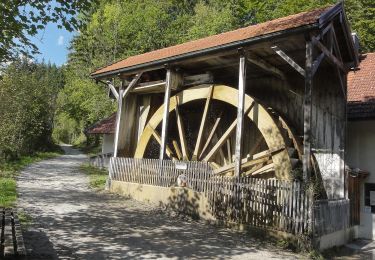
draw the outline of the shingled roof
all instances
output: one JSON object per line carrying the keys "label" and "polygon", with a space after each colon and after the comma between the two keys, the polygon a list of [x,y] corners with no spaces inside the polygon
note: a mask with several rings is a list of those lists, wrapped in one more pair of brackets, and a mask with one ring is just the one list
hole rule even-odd
{"label": "shingled roof", "polygon": [[364,55],[357,70],[349,72],[348,77],[348,119],[375,118],[375,53],[369,53]]}
{"label": "shingled roof", "polygon": [[241,43],[247,40],[274,33],[288,30],[308,25],[317,24],[320,17],[332,7],[326,7],[318,9],[300,13],[257,24],[231,31],[192,41],[177,45],[153,51],[130,57],[97,70],[90,75],[94,78],[106,75],[118,73],[124,70],[136,67],[146,66],[152,62],[164,62],[172,58],[177,58],[185,55],[198,53],[204,51],[206,51],[225,46],[230,46],[236,43]]}
{"label": "shingled roof", "polygon": [[115,131],[116,113],[113,114],[107,118],[101,120],[95,123],[86,129],[85,132],[88,134],[113,134]]}

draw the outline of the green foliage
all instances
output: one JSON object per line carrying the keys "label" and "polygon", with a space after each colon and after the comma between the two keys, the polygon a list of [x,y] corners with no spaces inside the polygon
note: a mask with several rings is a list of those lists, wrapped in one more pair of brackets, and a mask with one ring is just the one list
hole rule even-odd
{"label": "green foliage", "polygon": [[29,36],[33,36],[37,34],[38,30],[44,29],[48,22],[52,22],[57,23],[59,28],[64,28],[70,31],[79,28],[81,22],[74,17],[79,13],[86,13],[90,8],[92,0],[70,0],[72,1],[58,0],[51,1],[45,0],[0,0],[0,62],[14,58],[19,51],[25,55],[37,53],[37,49],[35,45],[30,42]]}
{"label": "green foliage", "polygon": [[56,66],[47,64],[35,64],[25,59],[13,62],[2,72],[0,82],[0,117],[1,121],[0,128],[0,159],[14,159],[22,155],[34,153],[36,151],[45,151],[50,149],[53,145],[51,136],[53,125],[53,120],[56,103],[56,95],[64,83],[62,75],[60,71]]}
{"label": "green foliage", "polygon": [[[134,55],[150,51],[253,24],[324,6],[335,4],[337,0],[271,0],[267,1],[259,0],[231,0],[227,1],[215,0],[165,0],[161,1],[147,0],[138,1],[120,0],[100,0],[89,13],[80,16],[83,25],[79,33],[74,38],[71,43],[68,65],[65,70],[66,84],[58,99],[58,111],[56,119],[54,137],[65,142],[76,143],[78,139],[83,139],[82,132],[84,128],[98,120],[111,114],[115,109],[115,105],[106,97],[107,89],[103,86],[97,85],[89,80],[89,74],[97,68]],[[362,42],[363,51],[375,50],[374,31],[374,8],[371,0],[345,0],[347,14],[354,31],[358,32]]]}
{"label": "green foliage", "polygon": [[80,170],[84,173],[88,175],[90,180],[89,183],[90,183],[90,187],[99,190],[103,190],[105,187],[106,179],[108,175],[108,172],[105,170],[100,169],[86,164],[84,164],[80,166]]}

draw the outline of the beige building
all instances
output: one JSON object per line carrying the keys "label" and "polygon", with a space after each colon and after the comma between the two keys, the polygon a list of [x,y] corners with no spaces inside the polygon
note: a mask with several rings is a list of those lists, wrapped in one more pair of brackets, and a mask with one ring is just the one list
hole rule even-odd
{"label": "beige building", "polygon": [[[351,175],[358,179],[358,185],[360,194],[359,199],[359,224],[358,235],[360,238],[375,239],[375,53],[364,54],[358,70],[349,73],[348,78],[348,124],[347,147],[347,163],[353,170]],[[349,197],[351,192],[358,192],[349,188]],[[362,171],[369,173],[361,176]]]}

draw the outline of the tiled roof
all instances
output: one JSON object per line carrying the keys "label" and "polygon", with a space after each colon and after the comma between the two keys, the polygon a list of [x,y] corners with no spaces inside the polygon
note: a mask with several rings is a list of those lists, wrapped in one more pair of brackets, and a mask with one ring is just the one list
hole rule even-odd
{"label": "tiled roof", "polygon": [[369,53],[364,55],[357,70],[348,73],[348,119],[365,118],[375,118],[375,53]]}
{"label": "tiled roof", "polygon": [[327,10],[332,7],[325,7],[318,9],[300,13],[284,17],[258,24],[219,34],[196,40],[173,46],[153,51],[130,57],[100,69],[99,69],[90,75],[94,77],[104,73],[115,71],[133,66],[146,64],[150,62],[156,61],[191,53],[229,44],[264,35],[308,25],[316,23],[321,15]]}
{"label": "tiled roof", "polygon": [[116,113],[113,114],[107,118],[101,120],[97,122],[91,126],[87,128],[85,132],[88,134],[111,134],[115,132]]}

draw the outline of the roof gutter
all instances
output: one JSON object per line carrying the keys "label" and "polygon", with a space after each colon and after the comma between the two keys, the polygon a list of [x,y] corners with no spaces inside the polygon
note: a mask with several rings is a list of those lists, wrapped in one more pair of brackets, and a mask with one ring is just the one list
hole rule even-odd
{"label": "roof gutter", "polygon": [[169,63],[181,61],[186,59],[193,58],[204,55],[213,54],[220,51],[224,51],[238,48],[246,45],[250,45],[269,40],[282,36],[287,36],[292,34],[296,34],[309,31],[316,29],[319,29],[319,22],[314,23],[294,28],[267,34],[239,41],[234,42],[205,49],[187,53],[158,60],[140,64],[128,67],[110,71],[98,74],[91,74],[90,77],[94,79],[98,79],[107,77],[125,72],[128,73],[136,72],[140,70],[149,70],[150,68],[159,67],[159,68]]}

